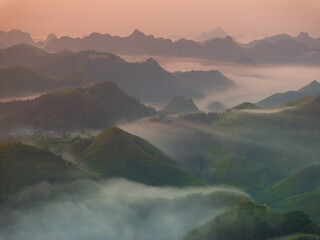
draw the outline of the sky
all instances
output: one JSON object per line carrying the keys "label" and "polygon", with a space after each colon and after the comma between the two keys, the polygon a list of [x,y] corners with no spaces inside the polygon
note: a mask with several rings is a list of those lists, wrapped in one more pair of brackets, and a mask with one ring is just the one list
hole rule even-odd
{"label": "sky", "polygon": [[192,38],[203,32],[208,31],[216,27],[222,27],[230,35],[245,39],[269,36],[283,32],[295,35],[304,30],[314,37],[320,37],[320,0],[0,0],[0,30],[7,31],[13,29],[19,29],[30,33],[36,37],[43,37],[53,32],[59,36],[63,35],[76,36],[84,36],[94,32],[109,33],[113,35],[127,36],[135,29],[139,29],[147,34],[166,37],[181,37]]}

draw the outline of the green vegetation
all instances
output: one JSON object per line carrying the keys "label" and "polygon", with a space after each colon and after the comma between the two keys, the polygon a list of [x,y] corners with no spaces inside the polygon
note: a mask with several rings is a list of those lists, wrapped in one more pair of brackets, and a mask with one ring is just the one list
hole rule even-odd
{"label": "green vegetation", "polygon": [[290,91],[283,93],[277,93],[270,96],[265,99],[264,99],[257,103],[258,106],[266,108],[275,107],[288,102],[291,101],[308,96],[320,96],[320,83],[315,80],[311,82],[311,83],[297,91]]}
{"label": "green vegetation", "polygon": [[167,185],[176,186],[199,185],[205,184],[200,180],[194,177],[188,173],[176,167],[174,162],[168,157],[152,145],[141,138],[125,132],[118,128],[109,128],[100,133],[88,147],[83,150],[82,155],[82,161],[93,170],[101,174],[101,176],[106,178],[117,177],[123,177],[135,181],[151,185]]}
{"label": "green vegetation", "polygon": [[218,216],[199,228],[192,231],[184,238],[188,240],[207,240],[212,239],[227,240],[231,239],[236,240],[260,240],[284,236],[292,234],[301,233],[320,234],[320,228],[309,219],[308,215],[301,211],[293,211],[286,213],[282,213],[276,212],[261,205],[253,205],[255,206],[244,207],[233,210],[230,211]]}
{"label": "green vegetation", "polygon": [[273,206],[284,209],[300,209],[306,211],[311,217],[315,222],[320,222],[320,164],[307,167],[283,179],[259,195],[260,198],[265,200]]}
{"label": "green vegetation", "polygon": [[0,103],[0,115],[2,115],[0,122],[0,128],[3,132],[20,127],[31,127],[50,130],[79,130],[89,128],[97,129],[113,125],[119,121],[128,121],[154,114],[155,110],[149,107],[144,106],[136,99],[127,95],[112,82],[97,84],[88,88],[43,95],[33,100],[11,102],[5,103]]}
{"label": "green vegetation", "polygon": [[70,163],[65,161],[60,157],[48,151],[19,143],[5,142],[0,144],[0,199],[3,200],[7,195],[23,188],[27,186],[39,183],[43,181],[56,182],[60,182],[69,181],[77,177],[84,176],[84,173],[79,170]]}

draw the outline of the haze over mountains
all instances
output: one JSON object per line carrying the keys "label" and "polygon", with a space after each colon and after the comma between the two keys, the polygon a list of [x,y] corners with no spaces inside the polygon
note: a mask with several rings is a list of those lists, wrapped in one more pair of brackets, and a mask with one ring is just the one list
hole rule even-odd
{"label": "haze over mountains", "polygon": [[[51,34],[43,41],[35,42],[30,35],[17,30],[0,33],[0,123],[0,239],[9,240],[59,239],[126,240],[215,240],[318,239],[320,235],[320,181],[320,97],[318,40],[305,33],[295,37],[283,34],[244,45],[237,42],[220,28],[201,35],[201,42],[183,39],[176,41],[147,35],[137,30],[127,37],[112,36],[108,34],[93,33],[83,38],[59,37]],[[139,61],[129,62],[130,57]]]}
{"label": "haze over mountains", "polygon": [[228,36],[227,32],[220,27],[217,27],[208,32],[202,32],[195,40],[199,42],[204,42],[214,38],[223,38],[227,36]]}
{"label": "haze over mountains", "polygon": [[[193,72],[181,74],[172,74],[163,69],[152,57],[143,62],[127,62],[121,58],[110,53],[104,53],[92,51],[86,51],[75,53],[65,51],[51,54],[36,47],[20,44],[4,49],[0,50],[0,65],[9,69],[1,69],[2,78],[0,80],[3,84],[3,90],[5,93],[2,97],[11,97],[25,95],[28,93],[41,93],[40,89],[44,91],[52,90],[67,89],[79,87],[86,87],[93,84],[108,81],[113,81],[123,90],[127,93],[143,101],[150,102],[166,102],[178,95],[183,95],[187,97],[203,97],[207,90],[216,91],[226,90],[235,86],[235,83],[217,71],[207,72]],[[18,86],[8,79],[17,79],[26,85],[29,80],[30,84],[25,89],[23,84]],[[9,68],[18,65],[26,67],[24,68],[19,67],[19,71],[13,71],[14,68]],[[201,85],[196,84],[197,80],[203,81]]]}
{"label": "haze over mountains", "polygon": [[[53,35],[49,36],[45,43],[39,43],[39,46],[44,46],[44,49],[51,52],[57,52],[65,50],[76,52],[88,50],[92,50],[102,52],[110,52],[115,54],[138,55],[153,55],[183,57],[208,59],[220,62],[228,62],[253,65],[258,64],[293,64],[316,65],[320,65],[319,40],[312,38],[306,33],[302,33],[296,37],[292,37],[286,34],[282,34],[261,40],[257,40],[245,45],[238,44],[229,36],[223,36],[211,38],[203,43],[198,42],[191,40],[182,39],[175,41],[163,38],[156,38],[152,35],[147,35],[136,29],[132,34],[126,37],[112,36],[109,34],[93,33],[88,36],[80,38],[73,38],[66,36],[57,38]],[[10,46],[14,43],[25,43],[35,45],[34,42],[25,39],[24,33],[20,32],[18,37],[14,36],[11,44],[6,44],[13,33],[8,33],[2,32],[3,38],[0,42],[6,46]]]}

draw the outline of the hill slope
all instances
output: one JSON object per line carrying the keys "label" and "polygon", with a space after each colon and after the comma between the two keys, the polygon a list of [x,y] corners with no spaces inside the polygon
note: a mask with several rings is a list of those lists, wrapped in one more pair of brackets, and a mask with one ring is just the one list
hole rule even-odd
{"label": "hill slope", "polygon": [[175,186],[198,185],[203,185],[203,182],[184,171],[177,168],[172,160],[152,145],[144,140],[138,137],[128,133],[118,128],[112,127],[114,128],[109,128],[100,133],[89,146],[85,148],[82,154],[82,161],[87,164],[90,168],[99,173],[104,177],[108,178],[115,177],[122,177],[150,185],[168,185]]}
{"label": "hill slope", "polygon": [[154,114],[154,109],[145,106],[139,103],[139,101],[132,97],[127,95],[112,82],[104,82],[106,83],[97,84],[88,88],[43,95],[33,100],[8,102],[6,103],[0,103],[0,113],[2,117],[0,121],[0,128],[3,132],[20,127],[31,127],[52,130],[79,130],[89,128],[101,128],[113,125],[118,121],[128,121]]}
{"label": "hill slope", "polygon": [[315,80],[311,82],[311,83],[297,91],[290,91],[282,93],[277,93],[270,96],[264,99],[257,103],[257,105],[261,107],[268,108],[275,107],[281,104],[301,98],[307,96],[320,96],[320,83]]}
{"label": "hill slope", "polygon": [[286,209],[300,209],[306,211],[315,221],[320,222],[320,168],[320,164],[307,167],[299,171],[280,181],[270,188],[262,193],[262,199],[266,199],[272,205]]}
{"label": "hill slope", "polygon": [[42,182],[42,181],[57,182],[71,180],[80,174],[80,171],[75,168],[61,158],[48,151],[34,147],[17,143],[9,142],[0,143],[0,199],[4,198],[9,194],[14,192],[26,186]]}
{"label": "hill slope", "polygon": [[301,233],[320,234],[320,228],[309,219],[308,215],[300,211],[293,211],[286,213],[278,213],[266,208],[265,206],[256,205],[237,209],[236,209],[220,215],[199,228],[192,231],[184,238],[187,240],[207,240],[212,239],[227,240],[231,239],[238,240],[260,240],[284,236],[294,234]]}

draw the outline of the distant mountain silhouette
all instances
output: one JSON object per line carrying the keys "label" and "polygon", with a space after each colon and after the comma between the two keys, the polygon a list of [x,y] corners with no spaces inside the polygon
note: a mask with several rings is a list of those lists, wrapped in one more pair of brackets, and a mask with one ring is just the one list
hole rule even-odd
{"label": "distant mountain silhouette", "polygon": [[307,96],[320,96],[320,83],[315,80],[311,82],[311,83],[297,91],[290,91],[282,93],[277,93],[270,96],[264,99],[257,103],[259,106],[267,108],[274,107],[278,106],[278,105],[282,104]]}
{"label": "distant mountain silhouette", "polygon": [[46,39],[42,41],[39,41],[35,44],[39,47],[44,47],[52,40],[57,38],[57,36],[53,33],[52,33],[48,35]]}
{"label": "distant mountain silhouette", "polygon": [[12,30],[8,32],[2,31],[0,31],[0,43],[8,47],[21,43],[32,45],[35,45],[35,43],[32,38],[30,34],[28,33],[23,32],[19,30]]}
{"label": "distant mountain silhouette", "polygon": [[282,40],[294,40],[295,42],[304,44],[307,47],[311,49],[318,50],[320,50],[320,38],[311,38],[307,32],[301,32],[298,36],[294,37],[291,36],[287,34],[280,34],[270,37],[265,38],[260,40],[255,40],[247,44],[245,44],[245,46],[251,48],[256,46],[265,41],[268,42],[275,44],[279,41]]}
{"label": "distant mountain silhouette", "polygon": [[[50,34],[45,41],[34,42],[29,34],[16,30],[8,32],[0,32],[0,49],[14,45],[16,43],[25,43],[42,47],[47,51],[52,52],[57,52],[66,50],[76,52],[91,50],[102,52],[110,52],[115,54],[136,55],[173,56],[178,57],[199,58],[212,60],[220,62],[229,62],[255,66],[261,64],[291,64],[320,65],[320,38],[312,38],[306,33],[302,32],[296,37],[292,37],[287,34],[281,34],[260,40],[256,40],[246,44],[240,44],[234,41],[231,36],[226,36],[220,28],[212,30],[212,34],[216,33],[221,36],[210,38],[203,42],[199,42],[191,40],[182,39],[174,41],[160,37],[156,38],[152,35],[147,35],[137,29],[133,31],[128,37],[111,36],[110,34],[92,33],[88,36],[80,38],[74,38],[67,36],[57,38],[54,34]],[[9,38],[8,35],[21,36],[20,40],[14,40],[18,37]],[[1,36],[5,40],[1,42]]]}
{"label": "distant mountain silhouette", "polygon": [[70,82],[74,84],[74,88],[98,82],[113,81],[122,89],[127,93],[141,100],[151,102],[166,102],[170,99],[178,95],[184,95],[188,97],[202,97],[203,93],[199,90],[192,87],[184,83],[178,79],[172,74],[164,70],[154,59],[150,58],[143,62],[137,62],[129,63],[117,56],[109,53],[101,53],[93,51],[88,51],[73,53],[67,51],[59,52],[52,54],[38,48],[21,44],[6,49],[0,50],[0,66],[12,66],[21,65],[29,67],[38,74],[64,82],[70,86]]}
{"label": "distant mountain silhouette", "polygon": [[252,42],[242,47],[229,36],[222,38],[216,38],[210,39],[202,43],[190,40],[182,39],[175,41],[168,39],[160,38],[156,38],[152,35],[147,35],[136,29],[132,34],[127,37],[112,36],[108,34],[93,33],[88,36],[81,38],[73,38],[65,36],[58,39],[53,39],[46,45],[45,49],[51,52],[66,50],[77,52],[87,50],[92,50],[104,52],[111,52],[115,54],[140,55],[154,55],[184,57],[202,58],[222,62],[229,62],[252,65],[263,64],[295,64],[320,65],[320,49],[318,49],[318,39],[313,39],[304,33],[295,38],[282,34],[269,38]]}
{"label": "distant mountain silhouette", "polygon": [[3,67],[22,65],[25,66],[31,66],[36,64],[40,64],[45,62],[52,58],[52,55],[51,55],[45,51],[39,48],[25,44],[18,44],[13,46],[12,46],[5,49],[1,49],[0,52],[0,66]]}
{"label": "distant mountain silhouette", "polygon": [[228,36],[227,32],[222,29],[221,27],[217,27],[208,32],[202,32],[195,40],[199,42],[203,42],[214,38],[223,38],[227,36]]}
{"label": "distant mountain silhouette", "polygon": [[217,112],[221,112],[227,109],[226,106],[224,106],[221,102],[217,101],[212,101],[214,102],[210,102],[208,106],[209,111]]}
{"label": "distant mountain silhouette", "polygon": [[181,113],[185,113],[200,112],[200,111],[191,99],[186,99],[182,96],[178,96],[174,98],[170,101],[170,103],[160,112],[167,114]]}

